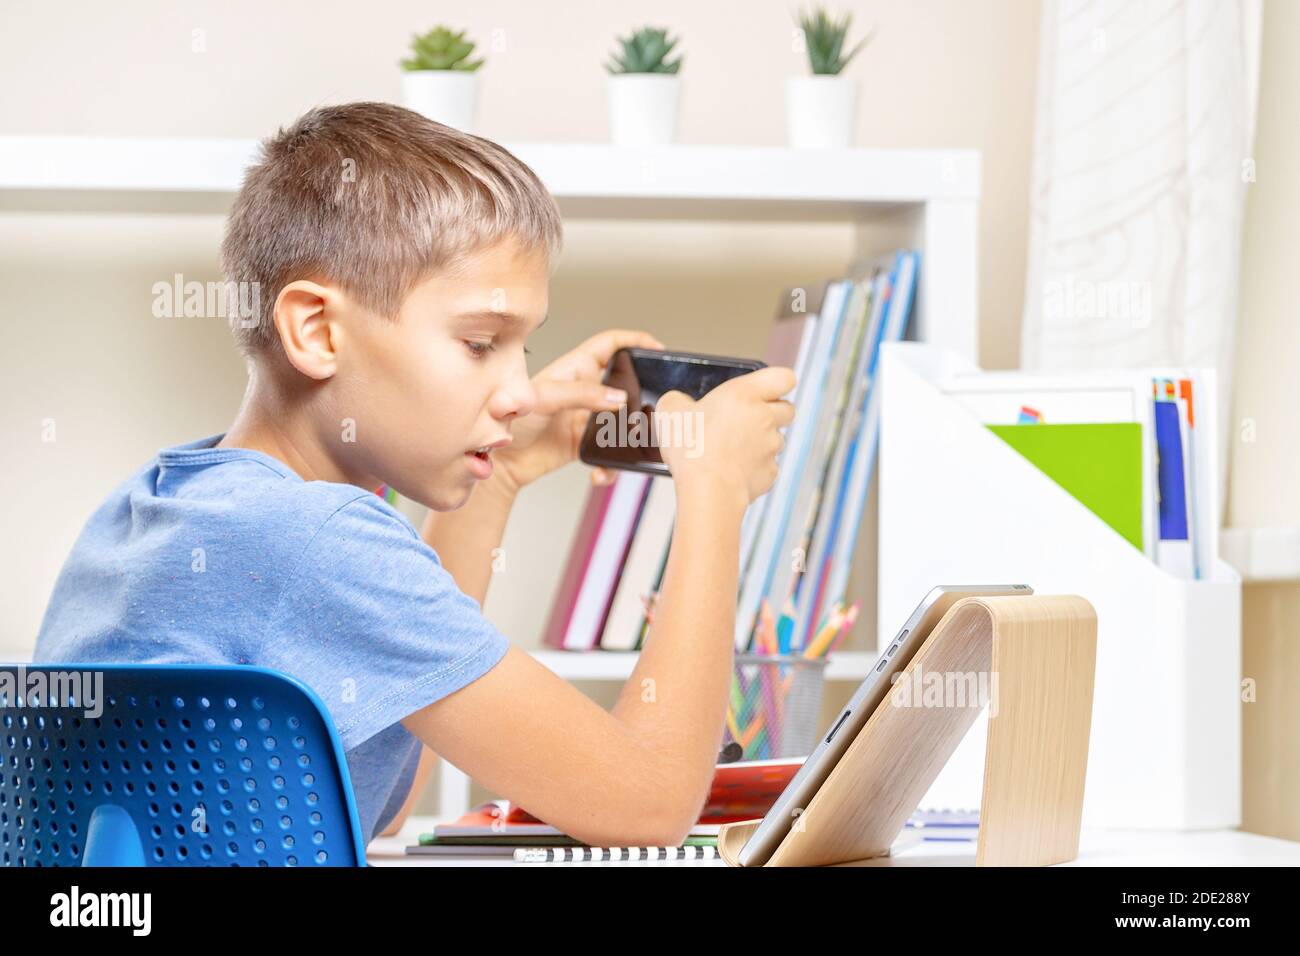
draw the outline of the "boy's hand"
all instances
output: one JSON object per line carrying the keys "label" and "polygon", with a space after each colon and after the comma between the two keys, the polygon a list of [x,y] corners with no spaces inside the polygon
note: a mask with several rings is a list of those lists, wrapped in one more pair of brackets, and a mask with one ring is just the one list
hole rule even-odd
{"label": "boy's hand", "polygon": [[[543,368],[532,380],[536,398],[535,410],[513,423],[511,444],[494,453],[495,463],[507,488],[513,492],[577,458],[582,435],[591,411],[616,410],[626,401],[625,393],[615,390],[611,396],[601,382],[606,366],[613,353],[624,347],[663,349],[664,345],[646,331],[615,329],[597,334]],[[596,467],[592,473],[593,484],[607,484],[614,480],[613,472]]]}
{"label": "boy's hand", "polygon": [[701,486],[735,495],[740,506],[746,506],[770,487],[778,474],[777,456],[785,442],[780,430],[794,418],[794,404],[780,398],[794,388],[797,379],[791,368],[774,366],[747,373],[721,384],[696,401],[678,390],[663,394],[657,404],[656,414],[665,417],[656,419],[661,454],[672,473],[679,495]]}

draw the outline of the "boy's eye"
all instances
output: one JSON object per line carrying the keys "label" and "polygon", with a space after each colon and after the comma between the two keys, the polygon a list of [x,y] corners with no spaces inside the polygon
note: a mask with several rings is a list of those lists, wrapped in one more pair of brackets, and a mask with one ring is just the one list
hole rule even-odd
{"label": "boy's eye", "polygon": [[[495,344],[479,342],[472,340],[464,340],[465,343],[471,354],[476,358],[484,358],[489,352],[497,350]],[[531,354],[531,350],[524,346],[523,350],[526,355]]]}

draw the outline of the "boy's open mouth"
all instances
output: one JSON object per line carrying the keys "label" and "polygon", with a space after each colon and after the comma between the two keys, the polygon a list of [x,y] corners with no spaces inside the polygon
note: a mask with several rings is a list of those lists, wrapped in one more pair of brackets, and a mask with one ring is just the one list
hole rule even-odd
{"label": "boy's open mouth", "polygon": [[470,450],[465,453],[466,457],[473,459],[471,469],[477,478],[484,479],[492,474],[492,469],[491,451],[509,444],[513,440],[508,437],[496,442]]}
{"label": "boy's open mouth", "polygon": [[466,454],[481,458],[486,461],[493,450],[510,444],[513,439],[509,436],[495,442],[470,450]]}

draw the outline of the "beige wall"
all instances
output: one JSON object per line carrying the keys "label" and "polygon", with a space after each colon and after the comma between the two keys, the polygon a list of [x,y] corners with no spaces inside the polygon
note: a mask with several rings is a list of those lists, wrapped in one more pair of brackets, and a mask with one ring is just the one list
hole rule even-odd
{"label": "beige wall", "polygon": [[[606,137],[603,61],[615,34],[650,21],[671,26],[685,38],[681,142],[772,145],[783,143],[783,78],[799,70],[786,0],[533,3],[480,0],[474,4],[241,2],[99,4],[5,4],[0,41],[0,133],[145,134],[263,136],[316,103],[398,97],[397,60],[410,33],[441,17],[498,46],[484,72],[479,132],[500,140],[600,141]],[[159,447],[223,429],[244,385],[242,368],[216,322],[150,318],[151,284],[181,271],[187,279],[215,279],[219,217],[0,215],[0,316],[6,331],[0,363],[0,523],[8,546],[0,554],[0,657],[30,649],[54,577],[86,516],[108,490]],[[981,284],[984,362],[997,367],[1014,364],[1021,307],[1038,10],[1030,0],[849,2],[860,25],[875,23],[875,39],[849,70],[863,86],[857,142],[865,146],[973,147],[984,151]],[[533,349],[538,366],[594,330],[614,324],[648,327],[674,347],[759,354],[781,287],[834,273],[852,256],[850,229],[840,226],[573,223],[552,293],[553,317]],[[583,472],[575,467],[554,475],[526,493],[506,538],[507,566],[488,599],[488,614],[523,645],[535,643],[555,579],[560,548],[539,543],[567,541],[584,490]],[[55,423],[57,442],[40,441],[45,420]]]}
{"label": "beige wall", "polygon": [[[1227,525],[1243,527],[1295,526],[1300,523],[1300,483],[1297,479],[1300,433],[1294,384],[1300,376],[1300,312],[1292,283],[1300,254],[1300,93],[1300,4],[1284,0],[1266,0],[1255,155],[1257,178],[1249,190],[1243,247],[1240,327],[1231,439],[1232,458]],[[1295,688],[1300,678],[1300,582],[1246,585],[1243,595],[1243,675],[1256,682],[1256,697],[1243,705],[1243,827],[1247,830],[1300,840],[1300,738]]]}
{"label": "beige wall", "polygon": [[1300,419],[1295,398],[1295,383],[1300,376],[1300,307],[1293,283],[1300,258],[1300,69],[1300,4],[1284,0],[1268,0],[1265,6],[1255,158],[1256,181],[1249,186],[1243,244],[1239,333],[1233,417],[1229,420],[1232,454],[1227,525],[1245,527],[1300,524],[1300,489],[1296,465],[1300,447]]}

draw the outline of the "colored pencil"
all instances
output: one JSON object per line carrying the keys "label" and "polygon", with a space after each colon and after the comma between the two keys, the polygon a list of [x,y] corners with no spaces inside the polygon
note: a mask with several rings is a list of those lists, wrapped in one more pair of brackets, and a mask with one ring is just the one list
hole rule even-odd
{"label": "colored pencil", "polygon": [[838,603],[833,609],[826,624],[820,628],[803,653],[806,658],[822,657],[839,631],[845,616]]}
{"label": "colored pencil", "polygon": [[761,643],[759,647],[759,653],[770,654],[775,650],[776,643],[775,634],[776,626],[770,605],[767,600],[763,599],[760,612],[760,629]]}
{"label": "colored pencil", "polygon": [[831,644],[826,650],[828,655],[836,649],[843,639],[852,628],[857,618],[861,604],[860,599],[851,607],[845,617],[841,627]]}
{"label": "colored pencil", "polygon": [[764,703],[764,712],[767,716],[766,725],[768,729],[767,740],[770,751],[769,756],[774,755],[779,750],[779,738],[781,725],[778,704],[779,696],[776,691],[771,664],[765,662],[760,665],[760,682]]}
{"label": "colored pencil", "polygon": [[790,600],[786,599],[777,627],[778,645],[778,653],[783,656],[789,653],[791,636],[793,630],[795,613]]}

